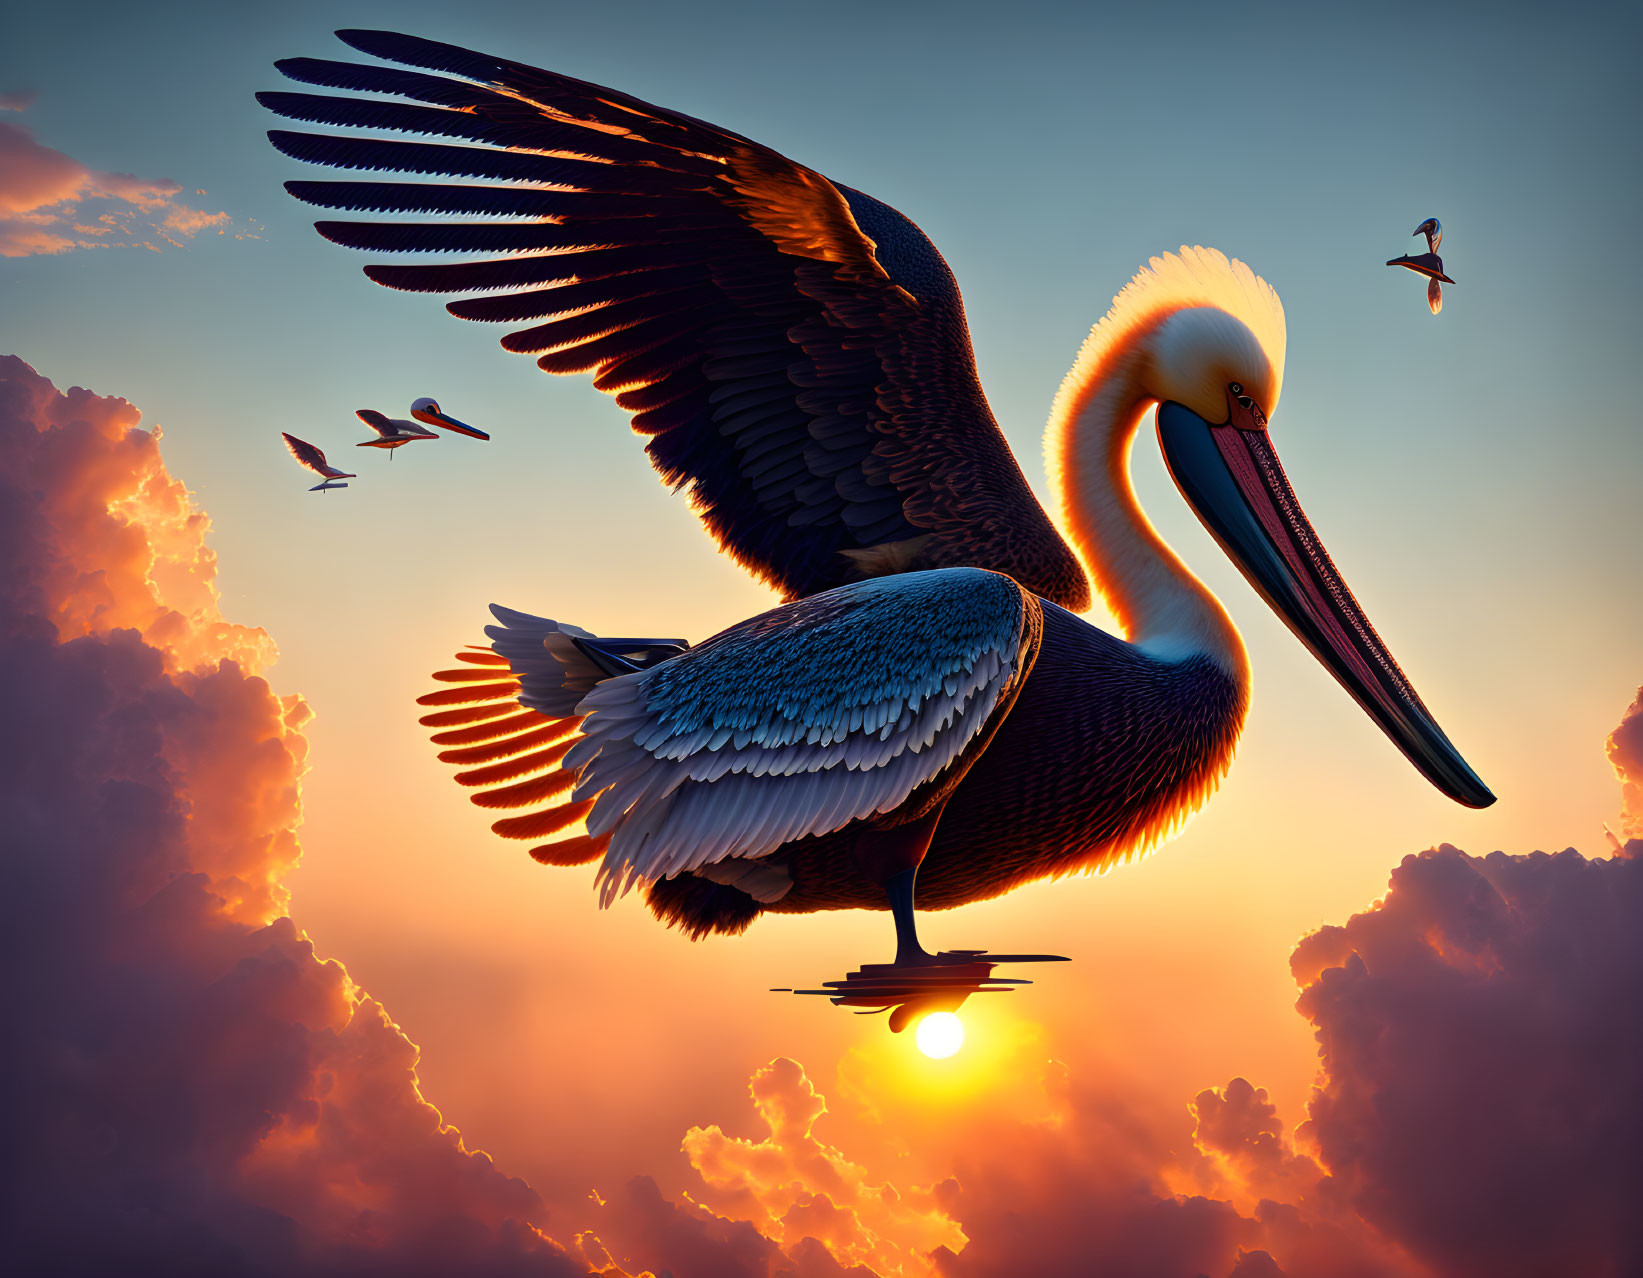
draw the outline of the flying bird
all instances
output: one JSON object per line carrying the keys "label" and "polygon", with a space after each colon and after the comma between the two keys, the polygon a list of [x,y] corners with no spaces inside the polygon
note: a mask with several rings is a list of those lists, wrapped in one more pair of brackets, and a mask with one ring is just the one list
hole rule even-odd
{"label": "flying bird", "polygon": [[[506,59],[393,33],[343,30],[345,43],[400,67],[297,58],[276,64],[289,78],[341,92],[259,94],[273,112],[326,127],[421,134],[426,140],[274,130],[273,145],[298,160],[414,179],[287,182],[291,194],[320,208],[423,216],[317,222],[327,240],[377,252],[478,254],[455,262],[367,265],[369,278],[401,291],[460,294],[446,309],[463,318],[521,324],[501,342],[555,374],[587,373],[627,411],[664,483],[684,490],[722,548],[785,601],[702,642],[601,637],[564,622],[496,607],[488,644],[460,652],[422,718],[477,805],[507,813],[492,828],[552,866],[596,863],[602,901],[638,887],[653,913],[691,935],[740,932],[760,915],[864,907],[893,913],[898,969],[934,962],[918,940],[914,906],[946,910],[1034,880],[1108,867],[1154,847],[1207,799],[1227,771],[1249,707],[1250,671],[1243,640],[1221,604],[1164,543],[1138,504],[1128,468],[1132,440],[1155,408],[1158,443],[1181,494],[1258,592],[1425,778],[1459,803],[1482,808],[1495,799],[1436,723],[1343,581],[1286,480],[1268,425],[1284,380],[1285,319],[1277,294],[1245,265],[1203,247],[1151,259],[1091,332],[1054,405],[1046,446],[1064,534],[1035,500],[980,387],[959,290],[944,260],[914,224],[890,207],[734,132],[624,94]],[[1120,637],[1085,622],[1091,580],[1124,629]]]}
{"label": "flying bird", "polygon": [[1442,284],[1455,282],[1445,274],[1443,261],[1437,254],[1443,235],[1441,224],[1436,218],[1427,218],[1415,230],[1412,235],[1424,235],[1427,241],[1428,252],[1414,256],[1406,255],[1387,261],[1387,266],[1401,266],[1428,277],[1428,301],[1431,312],[1436,316],[1442,309]]}
{"label": "flying bird", "polygon": [[356,416],[376,433],[377,438],[360,442],[355,446],[386,449],[392,461],[394,450],[411,442],[438,438],[436,432],[427,429],[415,422],[402,419],[390,419],[380,412],[372,409],[356,410]]}
{"label": "flying bird", "polygon": [[411,408],[412,417],[421,422],[476,439],[489,441],[490,437],[488,433],[452,418],[443,412],[437,402],[432,398],[424,397],[414,401]]}
{"label": "flying bird", "polygon": [[303,466],[323,478],[323,482],[308,491],[328,491],[335,488],[345,488],[349,485],[342,481],[356,477],[353,473],[344,472],[328,463],[322,449],[282,431],[282,437],[290,454]]}

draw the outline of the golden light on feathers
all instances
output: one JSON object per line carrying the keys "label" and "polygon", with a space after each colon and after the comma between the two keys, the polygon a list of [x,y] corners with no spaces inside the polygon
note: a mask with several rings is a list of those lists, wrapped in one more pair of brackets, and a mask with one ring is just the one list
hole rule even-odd
{"label": "golden light on feathers", "polygon": [[1107,354],[1128,341],[1138,330],[1149,329],[1176,312],[1197,307],[1220,309],[1241,322],[1254,334],[1271,367],[1272,383],[1264,408],[1270,417],[1281,392],[1286,346],[1286,323],[1282,303],[1274,289],[1244,263],[1211,248],[1183,246],[1179,251],[1152,258],[1115,297],[1106,315],[1093,327],[1067,380],[1071,382],[1086,367],[1105,363]]}
{"label": "golden light on feathers", "polygon": [[1045,438],[1047,468],[1058,500],[1060,525],[1089,570],[1095,589],[1127,638],[1158,654],[1202,652],[1230,674],[1240,693],[1225,734],[1208,766],[1166,804],[1089,859],[1080,869],[1100,871],[1149,851],[1181,828],[1225,776],[1248,705],[1248,663],[1240,635],[1220,604],[1164,543],[1135,498],[1129,456],[1140,423],[1155,403],[1172,398],[1213,421],[1224,420],[1227,382],[1241,381],[1269,415],[1281,393],[1286,337],[1284,310],[1274,290],[1243,263],[1204,247],[1183,247],[1179,253],[1155,257],[1117,295],[1107,313],[1092,329],[1055,400]]}

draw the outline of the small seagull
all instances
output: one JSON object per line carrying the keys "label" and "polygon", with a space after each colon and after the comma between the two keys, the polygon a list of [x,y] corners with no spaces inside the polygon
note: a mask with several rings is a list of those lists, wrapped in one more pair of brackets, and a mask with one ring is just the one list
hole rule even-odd
{"label": "small seagull", "polygon": [[1455,283],[1444,272],[1444,265],[1436,250],[1441,243],[1443,234],[1441,224],[1436,218],[1428,218],[1415,229],[1413,235],[1425,235],[1429,249],[1426,253],[1414,256],[1407,255],[1387,261],[1387,266],[1401,266],[1428,277],[1428,302],[1431,312],[1436,316],[1442,309],[1442,283]]}
{"label": "small seagull", "polygon": [[282,436],[291,455],[303,466],[323,478],[324,482],[309,489],[309,491],[328,491],[334,488],[347,488],[348,484],[340,481],[358,477],[353,473],[344,472],[328,464],[322,450],[283,431]]}
{"label": "small seagull", "polygon": [[427,429],[415,422],[403,419],[391,419],[375,409],[356,410],[356,415],[377,434],[378,438],[360,442],[355,446],[377,448],[389,450],[391,460],[395,449],[411,442],[438,438],[436,432]]}
{"label": "small seagull", "polygon": [[481,440],[489,440],[490,436],[485,432],[454,419],[445,414],[433,398],[423,397],[413,402],[410,415],[418,421],[473,438]]}

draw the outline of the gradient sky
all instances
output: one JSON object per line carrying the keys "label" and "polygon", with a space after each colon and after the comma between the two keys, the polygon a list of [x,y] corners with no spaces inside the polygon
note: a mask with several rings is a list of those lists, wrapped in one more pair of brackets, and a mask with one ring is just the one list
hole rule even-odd
{"label": "gradient sky", "polygon": [[[1600,846],[1617,792],[1599,745],[1638,683],[1643,446],[1638,407],[1640,21],[1633,7],[1406,7],[1343,15],[1311,6],[1154,5],[1124,17],[1076,6],[473,3],[12,7],[0,28],[0,91],[39,90],[30,109],[2,117],[94,169],[175,180],[254,238],[204,237],[165,252],[89,251],[0,261],[0,343],[57,382],[127,396],[163,427],[167,462],[213,517],[226,615],[270,630],[283,652],[271,680],[316,707],[293,916],[422,1044],[425,1089],[471,1138],[554,1199],[672,1147],[687,1126],[736,1109],[752,1066],[788,1054],[825,1079],[925,1070],[878,1025],[764,989],[836,975],[888,947],[884,916],[773,917],[739,940],[688,945],[629,901],[601,915],[586,871],[548,871],[492,837],[432,756],[410,703],[454,647],[478,639],[491,600],[614,633],[704,636],[769,604],[656,481],[616,407],[580,379],[550,379],[429,299],[391,293],[363,280],[360,256],[321,242],[279,182],[304,173],[269,147],[255,90],[278,87],[277,56],[348,57],[332,26],[386,26],[472,46],[608,84],[741,131],[902,209],[941,247],[963,287],[985,387],[1026,472],[1043,491],[1039,437],[1054,391],[1089,327],[1146,257],[1189,242],[1247,260],[1283,296],[1290,330],[1285,395],[1271,428],[1297,490],[1350,584],[1443,725],[1501,801],[1470,813],[1431,790],[1261,604],[1180,502],[1146,436],[1135,451],[1139,494],[1157,526],[1224,601],[1246,637],[1255,673],[1255,707],[1230,779],[1187,832],[1145,863],[930,919],[931,943],[1063,951],[1076,961],[972,1016],[970,1064],[895,1094],[937,1116],[950,1087],[1007,1087],[983,1041],[1012,1034],[1057,1058],[1108,1066],[1173,1099],[1241,1072],[1265,1086],[1293,1124],[1316,1064],[1285,961],[1299,936],[1378,897],[1399,857],[1444,840],[1473,851]],[[396,459],[349,451],[358,406],[399,413],[424,393],[494,435],[488,446],[451,438]],[[1441,217],[1452,287],[1434,320],[1418,279],[1383,267],[1428,215]],[[312,496],[279,446],[280,429],[311,439],[363,473],[347,494]]]}

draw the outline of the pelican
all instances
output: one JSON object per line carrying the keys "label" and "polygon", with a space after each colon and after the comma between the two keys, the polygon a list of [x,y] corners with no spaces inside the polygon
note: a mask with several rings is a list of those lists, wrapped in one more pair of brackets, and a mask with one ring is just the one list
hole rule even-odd
{"label": "pelican", "polygon": [[1435,315],[1442,311],[1442,283],[1455,283],[1444,272],[1444,263],[1437,253],[1443,237],[1441,223],[1435,218],[1427,218],[1411,233],[1416,236],[1425,235],[1428,252],[1414,256],[1406,255],[1386,261],[1388,266],[1400,266],[1428,277],[1427,297],[1431,313]]}
{"label": "pelican", "polygon": [[439,427],[475,439],[487,441],[491,438],[488,433],[459,421],[445,414],[433,398],[423,397],[414,401],[411,408],[412,417],[418,421]]}
{"label": "pelican", "polygon": [[356,477],[353,473],[344,472],[328,463],[322,449],[282,431],[282,437],[290,454],[303,466],[323,478],[323,482],[308,491],[327,491],[338,488],[345,488],[349,485],[342,481]]}
{"label": "pelican", "polygon": [[360,442],[355,446],[386,449],[392,461],[395,450],[411,442],[438,438],[436,432],[427,429],[415,422],[402,419],[391,419],[374,409],[356,409],[356,416],[376,433],[377,438]]}
{"label": "pelican", "polygon": [[[933,245],[897,211],[741,135],[624,94],[509,60],[395,33],[344,30],[344,43],[400,67],[294,58],[276,64],[287,77],[343,94],[261,93],[274,113],[327,126],[420,134],[433,141],[274,130],[273,145],[302,162],[457,181],[290,181],[293,196],[326,209],[470,215],[461,220],[319,221],[326,239],[367,251],[481,253],[474,261],[367,265],[367,277],[402,291],[464,294],[446,307],[461,318],[525,324],[501,342],[555,374],[587,373],[629,413],[662,480],[684,490],[725,552],[784,596],[781,604],[702,642],[601,637],[565,622],[494,606],[488,644],[461,651],[422,718],[480,807],[511,811],[492,827],[552,866],[595,863],[602,902],[638,887],[655,915],[691,935],[740,932],[762,913],[888,908],[896,924],[896,968],[926,965],[913,907],[962,906],[1041,878],[1106,868],[1155,847],[1208,798],[1228,768],[1250,705],[1245,645],[1223,606],[1163,541],[1138,505],[1128,469],[1132,442],[1150,417],[1178,490],[1252,585],[1423,776],[1458,803],[1482,808],[1495,798],[1443,733],[1345,585],[1284,476],[1269,428],[1285,374],[1285,318],[1277,294],[1245,265],[1203,247],[1151,259],[1091,331],[1054,404],[1046,445],[1064,535],[1036,501],[981,392],[957,283]],[[1111,635],[1083,620],[1092,582],[1124,630]]]}

